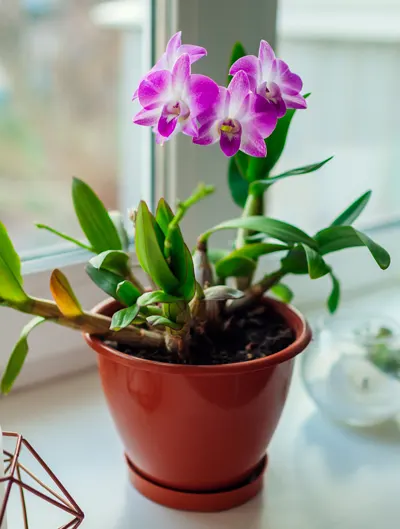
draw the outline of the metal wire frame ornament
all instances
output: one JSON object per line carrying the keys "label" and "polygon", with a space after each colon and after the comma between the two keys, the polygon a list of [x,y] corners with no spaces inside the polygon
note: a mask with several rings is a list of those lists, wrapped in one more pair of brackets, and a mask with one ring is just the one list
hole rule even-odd
{"label": "metal wire frame ornament", "polygon": [[[0,479],[0,483],[4,483],[5,487],[5,493],[3,504],[0,504],[0,528],[5,516],[8,501],[13,487],[19,488],[24,526],[24,529],[29,529],[28,515],[25,495],[26,491],[38,497],[57,508],[58,508],[73,516],[72,520],[57,529],[77,529],[81,524],[84,518],[84,513],[49,467],[23,436],[17,433],[11,432],[3,432],[3,437],[7,438],[16,438],[16,443],[14,453],[3,449],[3,456],[5,467],[5,477]],[[24,446],[46,472],[56,486],[56,490],[47,485],[28,469],[23,464],[20,460],[21,450]],[[25,472],[41,489],[35,488],[22,480]]]}

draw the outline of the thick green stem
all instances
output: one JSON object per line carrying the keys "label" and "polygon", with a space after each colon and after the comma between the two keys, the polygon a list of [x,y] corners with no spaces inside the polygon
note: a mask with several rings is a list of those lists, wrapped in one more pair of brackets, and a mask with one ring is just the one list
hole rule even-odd
{"label": "thick green stem", "polygon": [[279,282],[286,272],[281,269],[269,274],[265,275],[263,279],[249,288],[244,297],[233,301],[232,303],[225,308],[226,313],[231,314],[243,311],[248,310],[255,306],[266,291]]}
{"label": "thick green stem", "polygon": [[165,255],[168,256],[170,252],[172,236],[174,231],[179,227],[179,224],[189,209],[198,202],[210,194],[214,192],[215,188],[214,186],[202,184],[201,182],[189,198],[182,202],[178,202],[176,214],[169,224],[167,234],[164,241]]}
{"label": "thick green stem", "polygon": [[142,348],[156,348],[165,347],[165,339],[162,334],[148,331],[131,326],[127,327],[116,332],[110,330],[111,318],[98,314],[83,312],[75,317],[67,317],[63,315],[55,303],[51,301],[35,298],[29,298],[23,302],[15,302],[3,300],[5,305],[18,311],[47,318],[57,324],[91,334],[101,336],[108,340],[112,340]]}

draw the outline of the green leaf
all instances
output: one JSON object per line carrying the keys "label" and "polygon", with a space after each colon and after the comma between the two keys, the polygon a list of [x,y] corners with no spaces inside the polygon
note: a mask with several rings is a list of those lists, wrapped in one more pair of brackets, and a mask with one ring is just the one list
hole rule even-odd
{"label": "green leaf", "polygon": [[34,317],[22,330],[21,335],[13,350],[2,378],[1,383],[1,391],[4,395],[9,393],[22,368],[29,350],[28,341],[27,341],[29,333],[40,324],[47,320],[41,317]]}
{"label": "green leaf", "polygon": [[[246,55],[246,52],[242,43],[238,41],[234,45],[231,54],[229,62],[229,66],[228,71],[229,71],[231,67],[237,60]],[[233,76],[229,75],[229,73],[228,72],[227,83],[228,84],[229,84]]]}
{"label": "green leaf", "polygon": [[301,245],[304,250],[306,256],[308,271],[309,275],[311,279],[317,279],[329,273],[330,269],[321,256],[318,252],[311,248],[303,244]]}
{"label": "green leaf", "polygon": [[276,239],[288,244],[302,243],[306,244],[312,248],[318,249],[316,242],[308,235],[300,229],[282,221],[263,216],[250,216],[248,217],[243,217],[226,221],[216,226],[204,234],[201,238],[205,240],[213,233],[220,230],[241,228],[264,233],[275,239]]}
{"label": "green leaf", "polygon": [[233,251],[229,255],[229,257],[243,256],[252,259],[257,259],[262,256],[268,254],[281,251],[285,251],[290,250],[289,246],[276,243],[257,243],[253,244],[247,244],[241,248]]}
{"label": "green leaf", "polygon": [[308,274],[308,265],[304,248],[300,245],[296,245],[281,261],[282,268],[284,269],[285,273],[300,274]]}
{"label": "green leaf", "polygon": [[330,275],[332,282],[332,289],[330,294],[328,298],[327,304],[329,311],[331,314],[335,313],[339,305],[340,299],[340,285],[339,281],[335,275],[331,272],[330,271]]}
{"label": "green leaf", "polygon": [[72,195],[75,211],[82,229],[96,253],[100,253],[107,250],[122,250],[122,244],[116,228],[105,207],[101,201],[91,188],[81,180],[74,178],[72,188]]}
{"label": "green leaf", "polygon": [[294,293],[293,292],[286,284],[282,283],[279,283],[275,285],[270,289],[273,294],[284,302],[286,303],[290,303],[294,297]]}
{"label": "green leaf", "polygon": [[113,211],[109,211],[109,215],[116,229],[122,245],[122,249],[125,251],[129,251],[129,237],[125,225],[124,218],[120,211],[115,210]]}
{"label": "green leaf", "polygon": [[236,158],[237,155],[230,159],[229,163],[228,172],[228,183],[231,194],[233,200],[239,207],[244,208],[249,191],[249,184],[248,182],[241,173]]}
{"label": "green leaf", "polygon": [[127,306],[130,306],[136,303],[141,294],[137,288],[129,281],[123,280],[117,285],[116,292],[117,299]]}
{"label": "green leaf", "polygon": [[350,225],[355,221],[365,208],[369,201],[372,193],[371,189],[356,200],[343,212],[332,222],[331,226],[335,226]]}
{"label": "green leaf", "polygon": [[107,270],[122,276],[122,277],[126,276],[129,272],[129,255],[121,250],[108,250],[91,258],[89,261],[91,265],[100,270]]}
{"label": "green leaf", "polygon": [[214,249],[212,248],[207,250],[207,255],[210,263],[215,264],[221,259],[222,259],[228,255],[229,255],[229,251],[224,249]]}
{"label": "green leaf", "polygon": [[0,298],[12,301],[23,301],[29,299],[22,288],[23,282],[21,272],[21,266],[20,259],[9,237],[6,229],[4,225],[0,222]]}
{"label": "green leaf", "polygon": [[180,283],[169,268],[163,253],[163,244],[160,248],[160,242],[156,232],[155,224],[159,227],[144,201],[141,201],[136,216],[136,235],[135,239],[136,249],[136,253],[141,266],[152,279],[156,285],[166,292],[173,295],[179,292]]}
{"label": "green leaf", "polygon": [[147,322],[148,322],[153,326],[161,326],[168,327],[174,330],[180,330],[182,327],[182,325],[172,321],[167,318],[163,316],[154,315],[146,318]]}
{"label": "green leaf", "polygon": [[279,175],[260,180],[257,180],[252,183],[250,187],[251,192],[258,194],[262,193],[272,185],[277,182],[292,176],[300,175],[310,173],[316,171],[322,167],[334,157],[332,156],[323,161],[294,169],[283,173]]}
{"label": "green leaf", "polygon": [[[168,253],[164,247],[163,251],[172,272],[179,281],[180,285],[177,293],[181,294],[187,300],[191,300],[194,295],[196,286],[193,262],[190,252],[185,243],[179,226],[175,226],[170,236],[171,245]],[[170,230],[169,226],[174,217],[174,215],[170,207],[164,199],[160,199],[157,209],[155,218],[165,237]]]}
{"label": "green leaf", "polygon": [[[279,119],[276,127],[274,131],[265,141],[267,148],[267,156],[264,158],[258,158],[252,157],[249,164],[248,172],[248,176],[251,181],[259,180],[267,177],[272,169],[276,164],[280,157],[284,149],[285,144],[290,125],[295,113],[295,109],[289,109],[283,117]],[[303,97],[307,98],[311,94],[307,94]]]}
{"label": "green leaf", "polygon": [[182,298],[177,297],[169,295],[162,291],[153,291],[151,292],[147,292],[141,295],[137,300],[138,306],[145,306],[160,303],[175,303],[182,302]]}
{"label": "green leaf", "polygon": [[367,247],[373,257],[381,269],[387,269],[390,264],[390,256],[386,250],[371,239],[366,235],[360,232],[351,226],[332,226],[321,231],[316,234],[315,239],[319,246],[320,253],[323,255],[348,248],[363,246]]}
{"label": "green leaf", "polygon": [[55,235],[65,240],[74,244],[79,247],[91,252],[95,253],[95,250],[91,247],[76,239],[67,235],[48,226],[47,225],[38,223],[36,226],[38,229],[42,229],[46,230]]}
{"label": "green leaf", "polygon": [[86,271],[89,276],[94,283],[102,290],[110,296],[117,300],[119,299],[117,295],[117,288],[120,283],[124,281],[124,278],[121,276],[106,270],[100,270],[94,267],[89,263],[86,266]]}
{"label": "green leaf", "polygon": [[250,276],[254,273],[256,266],[256,262],[253,260],[243,256],[229,256],[219,261],[216,265],[216,272],[217,276],[221,278],[234,277],[243,277]]}
{"label": "green leaf", "polygon": [[209,301],[215,300],[216,301],[220,301],[232,299],[238,299],[244,297],[244,293],[237,289],[230,287],[222,285],[216,285],[218,286],[209,287],[204,291],[205,299]]}
{"label": "green leaf", "polygon": [[113,314],[110,329],[116,331],[118,331],[128,326],[132,323],[139,313],[140,309],[137,305],[134,305],[129,307],[122,309]]}

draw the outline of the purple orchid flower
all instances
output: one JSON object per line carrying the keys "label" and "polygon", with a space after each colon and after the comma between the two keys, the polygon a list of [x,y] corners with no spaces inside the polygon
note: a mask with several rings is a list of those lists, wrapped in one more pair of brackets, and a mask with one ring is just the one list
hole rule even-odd
{"label": "purple orchid flower", "polygon": [[[186,44],[182,45],[181,42],[181,30],[171,37],[166,47],[166,51],[148,73],[140,82],[151,73],[162,70],[168,70],[172,72],[173,67],[178,58],[184,54],[188,54],[190,58],[190,63],[192,64],[208,54],[205,48],[199,46]],[[138,98],[138,88],[133,95],[133,99]]]}
{"label": "purple orchid flower", "polygon": [[218,99],[216,105],[198,117],[200,124],[199,135],[193,139],[194,144],[209,145],[218,141],[223,152],[227,156],[233,156],[240,150],[251,156],[260,157],[266,157],[266,147],[264,139],[270,135],[276,127],[277,119],[275,108],[267,103],[265,99],[251,92],[249,79],[245,71],[237,71],[227,88],[220,86]]}
{"label": "purple orchid flower", "polygon": [[203,75],[191,74],[190,54],[185,53],[178,58],[173,67],[171,72],[167,70],[162,70],[151,73],[141,82],[138,91],[139,101],[143,108],[133,117],[133,122],[140,125],[153,127],[157,135],[157,140],[160,144],[163,140],[167,139],[173,134],[181,131],[185,134],[194,137],[198,135],[197,117],[213,105],[218,96],[219,87],[213,80]]}
{"label": "purple orchid flower", "polygon": [[249,55],[238,59],[232,66],[229,74],[234,75],[240,71],[246,72],[249,77],[251,86],[251,90],[265,98],[268,102],[276,107],[278,117],[282,117],[286,112],[286,108],[304,109],[308,107],[304,98],[300,93],[303,85],[301,78],[296,74],[291,72],[287,64],[283,61],[277,58],[272,48],[266,41],[262,40],[260,44],[259,52],[259,56]]}

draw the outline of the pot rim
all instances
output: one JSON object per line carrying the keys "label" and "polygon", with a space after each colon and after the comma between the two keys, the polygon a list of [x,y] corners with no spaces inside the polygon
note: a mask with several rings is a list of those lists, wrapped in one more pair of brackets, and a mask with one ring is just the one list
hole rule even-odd
{"label": "pot rim", "polygon": [[[280,314],[295,333],[296,337],[294,342],[284,349],[266,357],[232,364],[204,365],[171,364],[134,357],[118,351],[105,343],[100,339],[87,333],[83,333],[84,339],[93,350],[113,361],[129,367],[147,371],[189,375],[226,375],[257,371],[264,369],[291,359],[304,350],[310,342],[312,337],[311,329],[303,315],[293,307],[280,301],[265,296],[262,301],[270,305]],[[104,314],[118,307],[118,302],[112,299],[108,299],[95,306],[92,312]]]}

